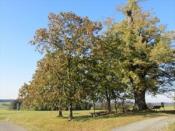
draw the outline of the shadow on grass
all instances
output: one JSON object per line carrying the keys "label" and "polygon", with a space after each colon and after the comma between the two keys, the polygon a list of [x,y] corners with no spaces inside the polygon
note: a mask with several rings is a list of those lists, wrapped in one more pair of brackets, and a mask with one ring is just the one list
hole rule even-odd
{"label": "shadow on grass", "polygon": [[157,111],[158,113],[162,113],[175,115],[175,110],[168,110],[164,111]]}
{"label": "shadow on grass", "polygon": [[[92,120],[105,119],[114,118],[121,117],[136,116],[142,116],[146,118],[152,118],[162,116],[166,116],[167,114],[169,115],[173,114],[171,115],[175,115],[175,110],[168,110],[170,111],[166,110],[168,111],[153,111],[137,112],[122,113],[118,114],[110,114],[99,116],[93,117],[89,114],[90,115],[75,116],[74,117],[73,121],[75,121],[84,122]],[[66,117],[60,117],[63,119],[69,119]],[[78,114],[79,113],[74,113],[74,115]]]}
{"label": "shadow on grass", "polygon": [[[73,121],[83,121],[81,122],[91,120],[94,118],[89,115],[84,115],[82,116],[75,116],[73,117]],[[58,118],[68,120],[68,117],[65,116],[61,117],[57,116]]]}
{"label": "shadow on grass", "polygon": [[117,114],[110,114],[101,116],[93,117],[89,115],[79,116],[75,116],[73,120],[74,121],[80,121],[82,122],[92,120],[105,119],[114,118],[121,117],[136,116],[136,115],[138,116],[142,116],[146,118],[150,118],[162,116],[166,116],[168,114],[173,114],[171,115],[175,114],[175,109],[174,111],[170,110],[171,111],[154,111],[138,112],[123,113]]}

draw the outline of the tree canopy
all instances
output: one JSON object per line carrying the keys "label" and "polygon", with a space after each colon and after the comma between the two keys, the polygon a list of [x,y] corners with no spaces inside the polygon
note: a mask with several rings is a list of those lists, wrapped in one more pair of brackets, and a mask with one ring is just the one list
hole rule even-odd
{"label": "tree canopy", "polygon": [[44,58],[38,62],[37,69],[30,84],[25,84],[20,90],[19,98],[22,102],[22,105],[27,108],[53,108],[53,107],[59,110],[60,117],[62,114],[62,108],[68,108],[70,112],[69,117],[70,121],[73,117],[73,107],[76,103],[87,102],[95,104],[98,101],[103,101],[107,102],[107,109],[110,114],[111,112],[111,101],[120,98],[134,98],[135,100],[134,110],[146,110],[147,106],[145,100],[145,95],[147,91],[156,94],[161,88],[168,90],[163,87],[174,80],[175,74],[175,50],[171,46],[172,41],[175,37],[173,31],[167,31],[163,25],[159,24],[159,19],[151,15],[151,13],[143,11],[139,6],[137,0],[128,0],[128,3],[119,9],[124,14],[124,18],[121,22],[112,21],[107,24],[109,24],[108,28],[104,27],[105,32],[101,32],[103,29],[101,22],[96,22],[92,21],[87,17],[81,17],[71,12],[62,12],[58,14],[49,14],[49,23],[47,28],[41,28],[37,30],[33,40],[31,42],[40,52],[44,53]]}

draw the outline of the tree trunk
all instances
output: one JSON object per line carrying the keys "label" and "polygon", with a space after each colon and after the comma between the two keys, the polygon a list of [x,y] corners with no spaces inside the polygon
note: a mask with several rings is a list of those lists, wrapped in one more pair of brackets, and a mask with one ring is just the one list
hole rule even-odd
{"label": "tree trunk", "polygon": [[111,101],[110,97],[107,97],[107,105],[108,113],[111,113],[112,112],[111,107]]}
{"label": "tree trunk", "polygon": [[108,113],[111,113],[112,109],[111,111],[111,101],[110,94],[107,88],[106,87],[105,95],[106,93],[107,106]]}
{"label": "tree trunk", "polygon": [[93,109],[94,113],[93,117],[95,117],[95,101],[93,101]]}
{"label": "tree trunk", "polygon": [[114,104],[116,115],[118,113],[117,100],[115,97],[115,104],[114,102],[115,106]]}
{"label": "tree trunk", "polygon": [[63,117],[61,105],[59,108],[59,113],[58,117]]}
{"label": "tree trunk", "polygon": [[73,114],[72,103],[70,103],[69,108],[69,115],[68,119],[69,121],[73,119]]}
{"label": "tree trunk", "polygon": [[59,103],[57,107],[58,107],[58,111],[59,111],[58,117],[63,117],[62,110],[62,102],[63,101],[59,100]]}
{"label": "tree trunk", "polygon": [[135,91],[134,94],[135,101],[134,110],[138,111],[142,111],[148,109],[146,104],[145,97],[145,92],[147,91],[143,90],[140,90],[142,91]]}
{"label": "tree trunk", "polygon": [[125,99],[123,97],[122,102],[122,110],[124,114],[125,112]]}

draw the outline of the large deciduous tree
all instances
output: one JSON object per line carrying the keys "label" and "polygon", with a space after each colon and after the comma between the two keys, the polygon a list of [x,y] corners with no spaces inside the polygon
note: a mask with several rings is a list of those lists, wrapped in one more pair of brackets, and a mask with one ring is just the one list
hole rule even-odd
{"label": "large deciduous tree", "polygon": [[138,0],[128,0],[128,3],[120,9],[125,17],[121,22],[115,23],[113,25],[109,32],[112,32],[117,35],[121,43],[118,48],[121,50],[121,55],[120,60],[122,64],[124,70],[124,74],[125,74],[123,78],[127,81],[128,85],[132,87],[132,91],[134,95],[135,101],[135,110],[144,110],[148,108],[145,101],[145,93],[148,91],[152,92],[156,92],[158,88],[162,83],[167,74],[164,67],[168,67],[166,65],[174,61],[172,49],[170,47],[171,40],[170,35],[171,33],[165,31],[164,26],[158,24],[159,20],[157,17],[153,17],[149,12],[144,12],[138,5]]}
{"label": "large deciduous tree", "polygon": [[48,53],[49,52],[60,52],[63,54],[64,60],[62,61],[64,64],[63,69],[64,67],[65,76],[63,82],[63,91],[68,103],[69,103],[69,108],[70,112],[69,119],[71,120],[73,116],[72,109],[72,105],[73,103],[76,99],[76,93],[81,87],[80,83],[79,82],[79,74],[77,74],[78,71],[80,66],[81,66],[80,62],[83,58],[88,57],[89,54],[98,34],[98,32],[101,28],[101,24],[99,23],[94,22],[90,21],[87,17],[80,17],[71,12],[65,13],[61,12],[63,13],[55,14],[50,14],[49,17],[49,21],[48,28],[42,28],[37,30],[33,42],[32,40],[32,44],[37,46],[40,51]]}

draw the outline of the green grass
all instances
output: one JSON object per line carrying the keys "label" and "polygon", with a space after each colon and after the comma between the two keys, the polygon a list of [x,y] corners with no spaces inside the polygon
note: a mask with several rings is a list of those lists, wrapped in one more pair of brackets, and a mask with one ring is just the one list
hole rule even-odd
{"label": "green grass", "polygon": [[[137,121],[144,119],[160,116],[165,115],[168,113],[172,113],[174,109],[174,106],[169,106],[165,107],[166,112],[167,113],[162,113],[163,109],[160,110],[160,112],[156,112],[138,113],[123,114],[117,115],[110,115],[93,118],[90,116],[90,112],[94,112],[92,111],[74,111],[74,118],[71,122],[67,120],[68,112],[64,110],[64,117],[62,118],[57,117],[58,113],[59,112],[53,111],[20,111],[6,110],[9,105],[9,103],[3,103],[5,104],[0,103],[0,109],[4,109],[0,111],[0,121],[10,121],[14,123],[18,124],[24,127],[30,131],[107,131],[112,129],[113,128],[128,124],[129,123]],[[175,124],[174,124],[170,126],[168,131],[174,131],[175,129]]]}
{"label": "green grass", "polygon": [[165,106],[165,110],[175,110],[175,106],[174,105],[172,106]]}
{"label": "green grass", "polygon": [[58,112],[54,111],[16,111],[4,110],[0,110],[0,121],[2,121],[7,120],[20,125],[24,127],[30,131],[107,131],[112,129],[113,128],[127,124],[133,122],[153,117],[159,116],[165,114],[159,113],[139,113],[135,114],[115,115],[103,116],[94,118],[90,117],[89,112],[91,111],[74,111],[74,116],[75,116],[74,120],[70,121],[67,121],[67,118],[68,112],[64,112],[64,118],[61,118],[57,117]]}
{"label": "green grass", "polygon": [[5,109],[3,110],[8,109],[9,109],[11,105],[11,102],[0,102],[0,109]]}

